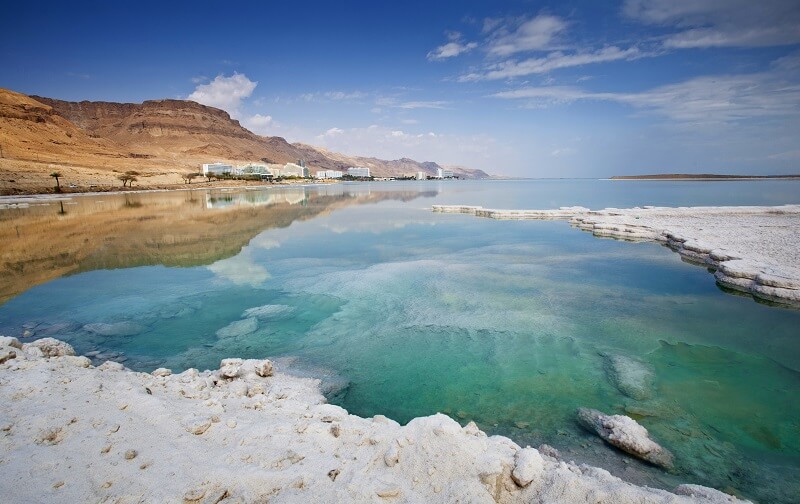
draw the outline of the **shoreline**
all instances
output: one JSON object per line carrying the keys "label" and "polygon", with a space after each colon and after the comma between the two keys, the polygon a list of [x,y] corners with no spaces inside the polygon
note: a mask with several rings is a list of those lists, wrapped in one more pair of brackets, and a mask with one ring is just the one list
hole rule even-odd
{"label": "shoreline", "polygon": [[181,192],[199,190],[241,191],[245,190],[254,191],[295,187],[323,186],[336,184],[340,182],[308,181],[304,181],[270,184],[236,185],[213,185],[202,187],[153,188],[130,190],[116,190],[93,192],[35,193],[31,194],[5,195],[0,196],[0,208],[23,204],[46,201],[66,201],[74,197],[88,197],[159,193],[170,192]]}
{"label": "shoreline", "polygon": [[503,220],[567,220],[573,226],[598,236],[631,241],[648,241],[660,243],[679,253],[683,260],[709,268],[721,287],[751,296],[756,300],[800,308],[800,205],[765,206],[651,207],[593,210],[583,207],[564,207],[553,210],[508,210],[486,209],[478,206],[432,205],[432,212],[457,213]]}
{"label": "shoreline", "polygon": [[89,358],[76,356],[70,346],[51,337],[22,345],[16,338],[0,337],[0,397],[7,406],[0,427],[3,494],[12,501],[85,502],[384,502],[494,502],[733,503],[743,501],[722,492],[693,484],[678,485],[672,492],[629,484],[602,469],[565,460],[551,447],[523,448],[504,436],[488,436],[471,422],[464,426],[444,414],[416,418],[403,426],[381,415],[364,419],[326,402],[319,390],[319,380],[275,373],[269,360],[224,359],[218,370],[200,372],[193,368],[176,375],[165,369],[140,374],[112,361],[93,367]]}

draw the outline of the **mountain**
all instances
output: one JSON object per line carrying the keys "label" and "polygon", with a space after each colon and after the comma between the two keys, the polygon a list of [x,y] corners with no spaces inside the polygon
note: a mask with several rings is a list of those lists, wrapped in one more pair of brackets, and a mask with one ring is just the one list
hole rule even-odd
{"label": "mountain", "polygon": [[[29,96],[0,88],[0,191],[13,194],[17,185],[24,193],[27,186],[52,187],[50,172],[57,169],[71,182],[117,185],[116,174],[131,170],[140,172],[140,184],[148,185],[181,183],[180,174],[198,171],[202,163],[225,161],[237,164],[251,162],[286,163],[304,159],[312,174],[318,170],[344,170],[351,166],[368,166],[376,177],[400,176],[421,171],[435,176],[439,164],[403,159],[391,161],[340,154],[304,144],[290,144],[284,138],[259,136],[243,127],[225,111],[186,100],[151,100],[138,104],[88,101],[72,102],[37,96]],[[487,178],[485,172],[456,167],[453,171],[464,178]]]}

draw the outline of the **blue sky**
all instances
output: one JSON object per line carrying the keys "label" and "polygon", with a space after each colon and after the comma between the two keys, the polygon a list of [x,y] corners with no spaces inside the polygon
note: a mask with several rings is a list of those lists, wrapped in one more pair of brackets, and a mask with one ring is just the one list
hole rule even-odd
{"label": "blue sky", "polygon": [[767,174],[800,173],[800,3],[796,0],[623,0],[616,2],[463,1],[439,2],[390,2],[108,2],[20,2],[4,7],[0,23],[0,88],[70,100],[139,101],[162,98],[192,99],[225,109],[249,129],[350,154],[396,159],[402,156],[479,168],[495,174],[536,177],[587,177],[660,172],[701,172]]}

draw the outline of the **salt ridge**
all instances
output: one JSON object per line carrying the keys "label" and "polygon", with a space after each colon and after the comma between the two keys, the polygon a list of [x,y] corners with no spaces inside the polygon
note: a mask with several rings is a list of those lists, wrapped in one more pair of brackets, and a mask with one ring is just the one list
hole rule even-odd
{"label": "salt ridge", "polygon": [[758,299],[793,305],[800,303],[800,205],[716,207],[650,207],[623,209],[610,208],[595,211],[582,207],[566,207],[550,210],[505,210],[487,209],[477,206],[433,205],[433,212],[470,214],[480,217],[509,220],[569,220],[572,225],[598,236],[634,241],[653,241],[663,243],[679,253],[686,260],[713,268],[716,282],[724,287],[749,294]]}

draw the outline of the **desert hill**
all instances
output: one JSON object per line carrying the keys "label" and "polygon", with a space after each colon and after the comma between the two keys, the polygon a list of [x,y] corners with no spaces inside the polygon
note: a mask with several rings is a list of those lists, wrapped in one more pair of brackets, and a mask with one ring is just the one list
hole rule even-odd
{"label": "desert hill", "polygon": [[[39,189],[45,191],[53,186],[49,173],[59,170],[68,182],[80,185],[117,186],[117,174],[132,170],[139,171],[139,186],[159,186],[182,183],[181,174],[199,171],[201,164],[220,160],[238,164],[249,162],[286,163],[304,159],[311,172],[328,169],[343,170],[350,166],[369,166],[376,177],[396,176],[423,171],[434,176],[439,165],[431,162],[422,163],[409,159],[391,161],[338,154],[303,144],[290,144],[284,138],[259,136],[243,127],[222,110],[185,100],[151,100],[140,104],[84,101],[72,102],[22,94],[0,88],[0,194],[12,194]],[[453,172],[465,178],[483,178],[488,176],[482,171],[457,168]]]}

